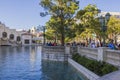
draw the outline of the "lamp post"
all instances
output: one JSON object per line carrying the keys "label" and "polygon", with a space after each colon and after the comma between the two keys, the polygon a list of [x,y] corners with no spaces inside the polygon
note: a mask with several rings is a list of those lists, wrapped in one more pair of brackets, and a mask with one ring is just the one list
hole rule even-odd
{"label": "lamp post", "polygon": [[43,31],[43,44],[44,46],[46,42],[45,35],[46,26],[40,26],[40,25],[36,28],[40,31]]}
{"label": "lamp post", "polygon": [[43,27],[43,33],[44,39],[43,44],[45,45],[46,42],[45,37],[45,31],[46,27],[44,25]]}
{"label": "lamp post", "polygon": [[101,46],[105,47],[105,33],[107,29],[107,24],[111,15],[108,13],[107,14],[106,12],[105,17],[101,16],[99,18],[101,24],[101,28],[103,36],[103,45]]}
{"label": "lamp post", "polygon": [[56,32],[54,32],[54,39],[55,41],[54,42],[56,43]]}

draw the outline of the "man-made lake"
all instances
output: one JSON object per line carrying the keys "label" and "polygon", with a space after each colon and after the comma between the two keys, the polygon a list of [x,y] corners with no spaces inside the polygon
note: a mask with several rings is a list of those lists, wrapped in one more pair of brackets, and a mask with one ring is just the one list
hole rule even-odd
{"label": "man-made lake", "polygon": [[18,47],[4,46],[0,46],[0,80],[87,80],[86,78],[82,76],[78,71],[77,73],[77,70],[68,63],[66,62],[49,61],[42,60],[41,57],[41,47],[39,46],[34,46]]}

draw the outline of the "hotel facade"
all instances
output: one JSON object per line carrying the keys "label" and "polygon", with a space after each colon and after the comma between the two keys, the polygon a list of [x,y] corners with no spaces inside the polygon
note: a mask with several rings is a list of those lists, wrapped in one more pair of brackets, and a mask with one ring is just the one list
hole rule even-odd
{"label": "hotel facade", "polygon": [[33,34],[28,32],[29,31],[18,31],[15,29],[11,29],[4,24],[0,22],[0,46],[15,46],[28,45],[32,45],[36,44],[35,41],[37,40],[41,40],[42,43],[43,41],[42,42],[43,38],[41,37],[38,38],[33,36]]}

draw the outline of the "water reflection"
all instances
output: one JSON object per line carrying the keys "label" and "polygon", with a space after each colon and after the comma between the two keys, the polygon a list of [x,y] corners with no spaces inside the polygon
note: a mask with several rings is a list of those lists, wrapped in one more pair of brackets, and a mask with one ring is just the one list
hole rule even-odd
{"label": "water reflection", "polygon": [[7,47],[8,46],[4,47],[2,47],[4,46],[0,47],[0,80],[86,80],[82,78],[84,77],[81,77],[75,69],[68,64],[66,63],[58,62],[44,61],[42,60],[41,62],[41,48],[40,46],[36,47],[38,46],[34,46],[28,47],[30,46],[20,47],[9,47],[11,46]]}
{"label": "water reflection", "polygon": [[77,71],[77,70],[73,68],[70,64],[63,62],[49,61],[42,61],[42,70],[43,74],[42,72],[43,78],[42,76],[43,80],[45,79],[48,80],[85,80],[85,77],[79,76],[82,75],[78,72]]}
{"label": "water reflection", "polygon": [[31,68],[33,69],[35,66],[36,54],[36,48],[35,47],[31,47],[30,51],[31,49],[30,54],[30,58]]}

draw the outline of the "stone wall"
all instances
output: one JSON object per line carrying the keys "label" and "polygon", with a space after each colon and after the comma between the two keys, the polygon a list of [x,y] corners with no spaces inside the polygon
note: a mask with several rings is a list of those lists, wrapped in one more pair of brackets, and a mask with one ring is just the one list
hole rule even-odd
{"label": "stone wall", "polygon": [[59,53],[64,54],[65,52],[65,47],[63,46],[43,46],[42,48],[42,52],[45,53]]}
{"label": "stone wall", "polygon": [[[67,47],[61,46],[44,46],[42,49],[43,52],[41,53],[44,53],[43,56],[46,56],[47,59],[49,55],[49,59],[51,57],[57,59],[61,57],[59,56],[63,56],[64,59],[64,56],[71,57],[71,54],[77,53],[83,56],[85,56],[91,59],[93,59],[99,61],[103,61],[116,66],[120,66],[120,51],[118,50],[111,50],[107,48],[103,47],[95,48],[81,47],[77,46],[79,47],[75,47],[65,46]],[[50,56],[50,54],[52,55],[54,56]]]}
{"label": "stone wall", "polygon": [[116,66],[120,66],[120,51],[118,50],[106,50],[105,52],[105,56],[103,57],[105,57],[104,61],[108,63],[112,64]]}
{"label": "stone wall", "polygon": [[96,48],[86,48],[88,47],[82,48],[78,47],[79,52],[78,53],[83,56],[85,56],[89,58],[91,58],[97,60],[98,56],[98,54],[96,53],[98,53]]}
{"label": "stone wall", "polygon": [[88,48],[82,47],[78,47],[77,51],[78,53],[79,54],[83,56],[85,56],[89,58],[94,59],[99,61],[103,61],[116,66],[120,66],[120,51],[118,50],[111,50],[107,48],[103,47],[95,48]]}
{"label": "stone wall", "polygon": [[69,50],[70,50],[67,46],[66,48],[63,46],[43,46],[42,49],[42,59],[48,60],[61,61],[67,61],[69,56],[70,56],[69,53],[70,53]]}
{"label": "stone wall", "polygon": [[78,53],[77,52],[77,46],[73,46],[69,47],[70,49],[70,54]]}

